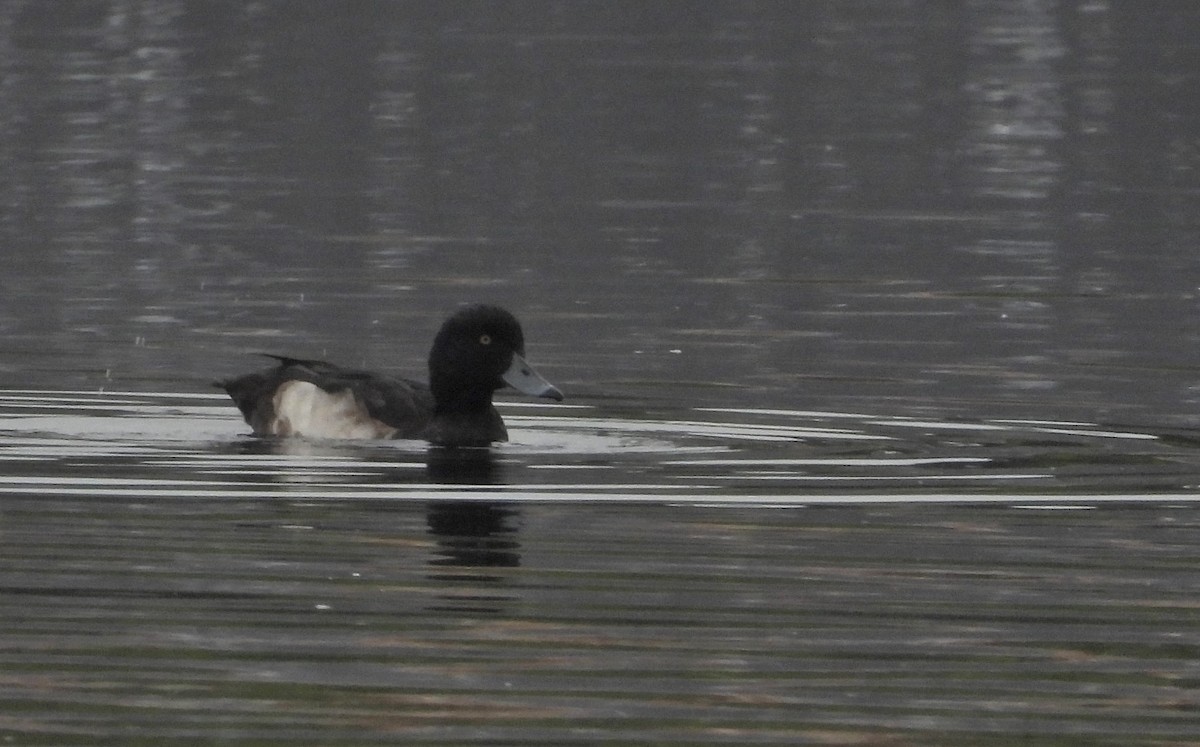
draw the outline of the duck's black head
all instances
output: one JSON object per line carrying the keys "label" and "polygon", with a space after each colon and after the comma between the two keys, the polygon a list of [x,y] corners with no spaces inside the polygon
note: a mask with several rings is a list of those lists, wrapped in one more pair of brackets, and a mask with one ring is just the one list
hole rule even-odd
{"label": "duck's black head", "polygon": [[439,412],[480,410],[490,408],[493,391],[510,385],[531,396],[562,400],[562,394],[534,371],[524,360],[524,337],[520,324],[510,312],[497,306],[473,305],[462,308],[445,321],[434,340],[429,359],[430,386]]}

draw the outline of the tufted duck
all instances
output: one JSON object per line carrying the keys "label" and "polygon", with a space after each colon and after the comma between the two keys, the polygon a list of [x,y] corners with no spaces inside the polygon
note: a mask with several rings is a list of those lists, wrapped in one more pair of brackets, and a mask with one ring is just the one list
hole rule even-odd
{"label": "tufted duck", "polygon": [[461,309],[446,320],[435,337],[429,357],[429,385],[407,379],[343,368],[327,362],[269,355],[277,361],[275,367],[214,383],[231,396],[255,434],[328,438],[418,438],[446,446],[477,446],[508,439],[505,425],[492,403],[493,392],[507,385],[533,397],[562,400],[563,394],[539,375],[525,361],[523,330],[510,312],[492,305],[473,305]]}

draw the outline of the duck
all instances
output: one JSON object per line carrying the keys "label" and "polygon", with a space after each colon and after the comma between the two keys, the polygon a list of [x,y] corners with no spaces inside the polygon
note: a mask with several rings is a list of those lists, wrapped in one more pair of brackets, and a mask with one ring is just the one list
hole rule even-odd
{"label": "duck", "polygon": [[531,397],[562,401],[564,394],[535,371],[525,359],[524,333],[518,320],[508,311],[496,305],[474,304],[460,308],[446,319],[434,338],[428,360],[429,383],[368,371],[346,368],[324,361],[262,353],[276,362],[271,368],[213,382],[227,392],[256,436],[361,439],[421,439],[440,446],[484,446],[509,440],[507,429],[493,402],[493,393],[508,386]]}

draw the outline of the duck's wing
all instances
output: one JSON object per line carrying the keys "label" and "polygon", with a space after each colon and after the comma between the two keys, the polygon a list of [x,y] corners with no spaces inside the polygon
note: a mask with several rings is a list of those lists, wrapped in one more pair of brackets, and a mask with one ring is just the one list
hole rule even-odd
{"label": "duck's wing", "polygon": [[327,392],[350,391],[370,417],[395,429],[394,438],[416,438],[422,434],[433,415],[434,404],[431,392],[426,384],[409,379],[366,371],[343,370],[338,375],[311,382]]}
{"label": "duck's wing", "polygon": [[214,383],[229,394],[255,433],[262,435],[308,435],[317,437],[412,438],[420,436],[432,416],[433,402],[427,386],[418,382],[371,372],[347,369],[324,361],[269,355],[279,363],[275,367]]}

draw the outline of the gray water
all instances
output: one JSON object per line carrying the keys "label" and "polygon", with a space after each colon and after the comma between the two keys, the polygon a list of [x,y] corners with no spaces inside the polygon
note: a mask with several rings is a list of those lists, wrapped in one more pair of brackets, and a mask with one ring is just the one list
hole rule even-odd
{"label": "gray water", "polygon": [[[1189,3],[1053,2],[521,2],[111,2],[0,2],[0,227],[6,259],[0,301],[0,733],[8,744],[1196,744],[1200,726],[1196,489],[1200,482],[1200,376],[1195,362],[1200,180],[1198,8]],[[524,321],[530,360],[568,395],[560,406],[503,397],[512,442],[491,449],[443,452],[418,443],[257,440],[210,381],[258,366],[255,351],[311,356],[417,375],[440,319],[469,300],[503,303]]]}

